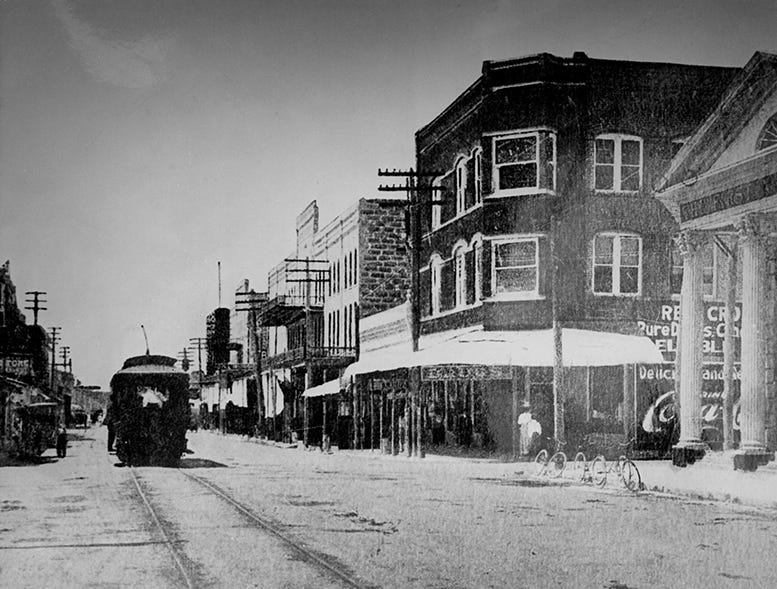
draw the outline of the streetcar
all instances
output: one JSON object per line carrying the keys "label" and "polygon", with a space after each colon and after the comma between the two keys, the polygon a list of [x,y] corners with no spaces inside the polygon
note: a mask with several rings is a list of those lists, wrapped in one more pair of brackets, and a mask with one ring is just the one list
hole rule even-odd
{"label": "streetcar", "polygon": [[111,389],[112,425],[116,431],[116,455],[122,463],[132,466],[176,466],[186,447],[186,433],[189,423],[188,374],[175,366],[176,359],[160,355],[147,355],[128,358],[121,369],[112,377],[110,385]]}

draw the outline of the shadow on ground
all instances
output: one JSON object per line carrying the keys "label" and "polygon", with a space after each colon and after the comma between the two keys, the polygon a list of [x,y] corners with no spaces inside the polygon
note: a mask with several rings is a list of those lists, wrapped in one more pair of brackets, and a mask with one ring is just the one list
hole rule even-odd
{"label": "shadow on ground", "polygon": [[229,468],[226,464],[221,463],[207,459],[201,458],[182,458],[179,462],[178,467],[182,469],[205,468]]}
{"label": "shadow on ground", "polygon": [[46,464],[56,463],[59,459],[55,457],[47,456],[20,457],[10,456],[7,454],[0,454],[0,467],[11,467],[36,466]]}

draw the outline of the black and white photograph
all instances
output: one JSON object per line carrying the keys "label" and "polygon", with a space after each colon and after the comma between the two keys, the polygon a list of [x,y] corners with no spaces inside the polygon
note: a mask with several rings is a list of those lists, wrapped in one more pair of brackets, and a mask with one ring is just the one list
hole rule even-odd
{"label": "black and white photograph", "polygon": [[0,0],[0,588],[294,589],[777,588],[777,0]]}

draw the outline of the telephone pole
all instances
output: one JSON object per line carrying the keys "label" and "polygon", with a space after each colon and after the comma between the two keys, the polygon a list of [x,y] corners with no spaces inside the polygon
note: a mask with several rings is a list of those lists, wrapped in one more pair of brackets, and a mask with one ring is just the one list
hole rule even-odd
{"label": "telephone pole", "polygon": [[[62,346],[60,349],[60,353],[62,361],[61,366],[63,367],[63,371],[68,370],[68,366],[72,366],[72,361],[69,365],[68,360],[70,348],[69,346]],[[70,371],[72,374],[72,367]]]}
{"label": "telephone pole", "polygon": [[[262,379],[262,353],[258,331],[259,327],[257,323],[257,311],[261,309],[262,305],[268,301],[268,293],[258,293],[252,290],[248,292],[236,292],[236,312],[248,312],[250,321],[249,332],[252,337],[254,350],[254,361],[255,377],[257,393],[257,404],[258,436],[264,436],[266,432],[264,395]],[[273,425],[275,416],[273,414]]]}
{"label": "telephone pole", "polygon": [[28,297],[32,297],[26,299],[26,303],[33,305],[31,306],[26,306],[25,309],[33,311],[34,325],[38,326],[38,312],[42,310],[49,310],[42,304],[47,304],[47,301],[42,298],[48,294],[43,291],[28,291],[25,293]]}
{"label": "telephone pole", "polygon": [[[435,178],[442,176],[442,171],[416,171],[412,169],[406,170],[378,170],[378,176],[405,178],[405,185],[379,185],[378,190],[384,192],[406,192],[408,202],[400,203],[385,203],[381,206],[400,206],[405,207],[409,239],[409,248],[411,274],[410,307],[412,348],[413,352],[418,351],[420,332],[420,283],[421,207],[441,206],[442,202],[434,198],[435,192],[442,191],[443,187],[433,185]],[[419,458],[424,458],[425,454],[423,446],[423,419],[424,401],[421,389],[421,367],[409,367],[410,385],[410,407],[405,404],[406,428],[406,436],[409,436],[411,420],[415,422],[415,451],[411,450],[411,440],[407,439],[406,445],[408,456],[413,454]],[[431,198],[421,198],[422,194],[429,194]],[[423,180],[424,184],[419,184],[419,180]]]}
{"label": "telephone pole", "polygon": [[54,388],[56,367],[56,344],[59,339],[58,334],[62,328],[60,327],[50,327],[51,335],[52,356],[51,371],[50,388],[53,392]]}
{"label": "telephone pole", "polygon": [[178,353],[178,358],[181,362],[181,367],[184,372],[188,372],[190,364],[188,355],[189,349],[185,347]]}
{"label": "telephone pole", "polygon": [[[190,343],[193,344],[193,348],[197,350],[198,372],[198,393],[200,397],[200,403],[202,403],[202,351],[203,347],[206,343],[206,338],[200,337],[190,338]],[[200,419],[202,419],[202,415],[200,415]]]}

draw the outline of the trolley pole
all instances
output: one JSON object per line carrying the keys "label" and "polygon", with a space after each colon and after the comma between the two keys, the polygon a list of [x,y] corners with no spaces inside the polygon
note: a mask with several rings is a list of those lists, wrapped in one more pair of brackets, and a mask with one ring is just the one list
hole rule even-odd
{"label": "trolley pole", "polygon": [[[434,185],[434,179],[443,174],[437,171],[416,171],[411,168],[407,171],[397,170],[378,170],[378,176],[405,178],[405,185],[380,185],[377,190],[385,192],[406,192],[407,202],[401,203],[386,203],[382,206],[405,206],[409,238],[409,257],[411,277],[410,294],[410,316],[412,347],[413,352],[418,352],[420,333],[420,276],[421,232],[421,208],[427,206],[438,206],[442,203],[434,198],[434,193],[444,189]],[[421,376],[421,366],[409,367],[409,387],[411,411],[406,410],[407,421],[405,430],[410,431],[411,419],[415,427],[415,444],[413,455],[419,458],[424,458],[423,424],[425,405],[422,393]],[[409,436],[408,451],[409,456],[413,436]],[[430,194],[430,199],[421,198],[421,194]],[[419,180],[425,180],[424,185],[419,185]]]}

